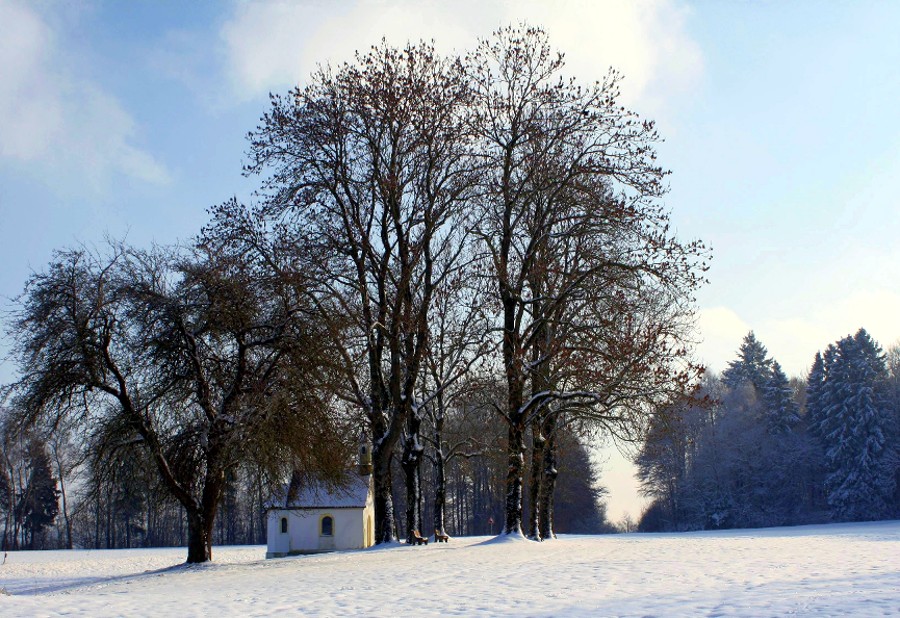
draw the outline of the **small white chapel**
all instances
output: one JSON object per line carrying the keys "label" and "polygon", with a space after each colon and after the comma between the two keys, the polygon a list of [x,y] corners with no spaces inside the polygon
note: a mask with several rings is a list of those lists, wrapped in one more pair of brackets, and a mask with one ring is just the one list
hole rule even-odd
{"label": "small white chapel", "polygon": [[267,510],[267,549],[266,558],[275,558],[290,555],[365,548],[374,545],[374,496],[371,472],[371,453],[364,443],[360,446],[358,470],[349,474],[347,484],[342,487],[330,488],[315,482],[309,483],[295,491],[292,497],[287,485],[270,500]]}

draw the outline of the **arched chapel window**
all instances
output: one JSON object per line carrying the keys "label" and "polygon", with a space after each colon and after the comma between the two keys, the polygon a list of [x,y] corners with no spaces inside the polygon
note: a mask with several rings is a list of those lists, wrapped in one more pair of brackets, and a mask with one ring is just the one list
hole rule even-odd
{"label": "arched chapel window", "polygon": [[288,521],[286,517],[282,517],[281,520],[281,533],[287,533],[288,531]]}
{"label": "arched chapel window", "polygon": [[334,521],[331,516],[325,515],[321,520],[320,528],[321,528],[320,532],[321,536],[333,536]]}

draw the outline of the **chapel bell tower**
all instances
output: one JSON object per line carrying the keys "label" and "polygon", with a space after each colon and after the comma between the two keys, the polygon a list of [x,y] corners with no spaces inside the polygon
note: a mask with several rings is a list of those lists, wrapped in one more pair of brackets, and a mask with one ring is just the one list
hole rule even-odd
{"label": "chapel bell tower", "polygon": [[361,432],[359,440],[358,455],[358,471],[360,475],[372,475],[372,460],[371,447],[365,435],[365,433]]}

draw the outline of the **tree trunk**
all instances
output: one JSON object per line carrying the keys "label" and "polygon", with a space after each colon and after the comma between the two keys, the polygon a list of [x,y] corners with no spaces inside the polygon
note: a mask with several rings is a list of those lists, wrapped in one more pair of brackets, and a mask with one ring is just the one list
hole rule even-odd
{"label": "tree trunk", "polygon": [[506,484],[505,522],[503,534],[522,535],[523,485],[525,445],[524,441],[525,431],[524,423],[519,420],[508,423],[508,466]]}
{"label": "tree trunk", "polygon": [[149,547],[153,546],[153,539],[155,534],[157,515],[157,510],[155,502],[149,492],[144,493],[144,499],[146,506],[145,522],[146,521],[145,529],[142,541],[142,547]]}
{"label": "tree trunk", "polygon": [[100,541],[101,510],[101,501],[99,487],[96,491],[95,512],[95,526],[94,549],[100,549],[101,546]]}
{"label": "tree trunk", "polygon": [[0,541],[0,551],[6,552],[9,548],[8,540],[8,536],[10,521],[10,514],[11,513],[7,512],[4,518],[4,528],[3,532],[2,541]]}
{"label": "tree trunk", "polygon": [[110,484],[107,482],[106,495],[106,513],[105,529],[106,543],[105,547],[108,549],[112,549],[114,540],[112,527],[113,507],[114,503],[111,496],[111,491]]}
{"label": "tree trunk", "polygon": [[423,482],[422,478],[421,459],[420,457],[420,465],[417,466],[416,471],[417,487],[418,485],[417,510],[418,514],[417,521],[418,530],[423,531],[425,516],[426,515],[425,510]]}
{"label": "tree trunk", "polygon": [[404,474],[406,494],[406,535],[408,544],[413,542],[413,531],[418,531],[422,534],[421,490],[420,475],[420,465],[424,449],[421,443],[420,437],[421,419],[415,414],[409,414],[407,424],[407,437],[405,441],[401,464]]}
{"label": "tree trunk", "polygon": [[542,465],[543,471],[541,482],[539,512],[540,526],[539,530],[541,539],[551,539],[556,537],[553,531],[553,511],[556,480],[558,475],[556,454],[557,448],[555,430],[556,421],[554,416],[550,415],[543,425],[546,443],[544,444]]}
{"label": "tree trunk", "polygon": [[215,521],[225,482],[225,472],[221,466],[220,451],[218,445],[211,445],[207,454],[207,472],[205,476],[199,508],[190,508],[186,505],[188,520],[188,563],[198,563],[207,562],[212,559],[212,545]]}
{"label": "tree trunk", "polygon": [[212,559],[211,543],[212,537],[212,520],[206,518],[199,512],[195,510],[189,510],[187,514],[188,520],[188,552],[187,563],[194,564],[207,562]]}
{"label": "tree trunk", "polygon": [[434,461],[433,466],[435,491],[434,498],[433,521],[434,529],[444,536],[446,534],[445,527],[446,489],[445,464],[443,452],[441,445],[441,431],[435,430],[435,438],[437,446],[435,450]]}
{"label": "tree trunk", "polygon": [[[266,538],[266,527],[265,514],[260,508],[258,519],[258,538],[260,543],[264,543]],[[258,504],[263,504],[263,485],[261,481],[258,484]]]}
{"label": "tree trunk", "polygon": [[467,523],[462,514],[462,480],[463,476],[459,470],[459,465],[454,466],[454,484],[455,494],[453,503],[456,526],[455,530],[457,535],[462,535],[465,533]]}
{"label": "tree trunk", "polygon": [[419,482],[418,470],[420,459],[416,454],[415,447],[407,445],[404,450],[401,466],[403,470],[406,495],[406,535],[408,544],[413,542],[413,532],[418,530],[421,535],[421,511],[420,506],[421,488]]}
{"label": "tree trunk", "polygon": [[132,514],[130,508],[126,511],[124,519],[125,535],[125,547],[129,549],[132,547],[132,540],[131,536],[132,528]]}
{"label": "tree trunk", "polygon": [[541,524],[542,472],[545,447],[546,440],[541,430],[541,424],[538,419],[531,423],[532,433],[532,452],[529,483],[529,499],[530,513],[527,530],[527,536],[534,540],[541,540],[540,528]]}
{"label": "tree trunk", "polygon": [[57,468],[58,479],[60,487],[60,494],[62,510],[65,525],[66,535],[66,549],[73,549],[72,532],[72,524],[68,509],[64,467],[59,453],[60,448],[58,444],[54,444],[54,457]]}
{"label": "tree trunk", "polygon": [[392,495],[390,462],[391,462],[392,449],[387,448],[377,440],[372,449],[375,522],[375,543],[379,544],[397,541],[397,533],[394,521],[394,511]]}

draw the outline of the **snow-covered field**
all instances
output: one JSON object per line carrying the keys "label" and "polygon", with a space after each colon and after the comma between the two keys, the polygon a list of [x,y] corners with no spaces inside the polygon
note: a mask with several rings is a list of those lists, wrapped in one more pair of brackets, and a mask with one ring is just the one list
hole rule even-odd
{"label": "snow-covered field", "polygon": [[353,552],[264,560],[265,547],[216,548],[213,565],[181,566],[186,551],[179,549],[91,551],[10,552],[0,571],[0,616],[238,616],[287,614],[310,616],[448,616],[496,615],[509,616],[900,616],[900,521],[871,523],[706,533],[566,537],[540,544],[523,541],[457,537],[449,543],[419,547],[398,546]]}

